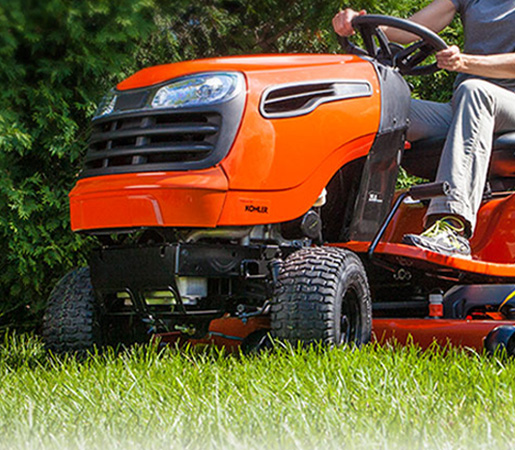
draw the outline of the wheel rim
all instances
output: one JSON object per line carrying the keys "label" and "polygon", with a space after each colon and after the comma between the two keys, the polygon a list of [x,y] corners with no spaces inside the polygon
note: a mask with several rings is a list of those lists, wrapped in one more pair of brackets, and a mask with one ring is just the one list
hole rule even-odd
{"label": "wheel rim", "polygon": [[354,288],[349,288],[342,299],[342,303],[340,319],[340,335],[338,344],[341,345],[353,342],[359,342],[359,331],[361,328],[361,321],[358,292]]}

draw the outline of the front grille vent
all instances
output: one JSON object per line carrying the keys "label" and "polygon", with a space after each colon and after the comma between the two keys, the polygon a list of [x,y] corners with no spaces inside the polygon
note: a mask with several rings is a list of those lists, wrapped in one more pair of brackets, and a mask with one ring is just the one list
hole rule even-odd
{"label": "front grille vent", "polygon": [[[102,174],[166,170],[189,169],[191,164],[196,164],[210,158],[215,150],[221,127],[222,116],[217,112],[193,113],[162,111],[139,112],[98,119],[93,122],[93,128],[82,177]],[[180,162],[181,168],[175,167]]]}
{"label": "front grille vent", "polygon": [[351,98],[363,97],[372,95],[372,88],[369,82],[352,80],[346,81],[323,81],[312,83],[304,83],[283,85],[275,86],[266,90],[262,97],[261,104],[261,112],[264,117],[271,118],[280,118],[293,117],[308,114],[324,103]]}

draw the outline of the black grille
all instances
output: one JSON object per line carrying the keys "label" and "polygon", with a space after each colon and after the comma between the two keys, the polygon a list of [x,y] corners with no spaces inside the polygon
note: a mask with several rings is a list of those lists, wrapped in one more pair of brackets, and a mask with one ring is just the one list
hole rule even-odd
{"label": "black grille", "polygon": [[218,112],[195,112],[191,113],[163,111],[142,111],[131,114],[118,115],[93,121],[93,128],[82,176],[90,176],[108,173],[122,173],[127,172],[178,169],[166,165],[181,163],[183,169],[190,168],[188,163],[197,163],[210,158],[215,150],[220,133],[222,118]]}

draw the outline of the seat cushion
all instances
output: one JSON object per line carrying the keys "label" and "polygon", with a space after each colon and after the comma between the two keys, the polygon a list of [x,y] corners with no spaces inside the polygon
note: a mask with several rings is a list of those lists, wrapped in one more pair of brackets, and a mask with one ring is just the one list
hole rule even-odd
{"label": "seat cushion", "polygon": [[[405,150],[401,165],[405,168],[408,173],[412,175],[431,180],[435,179],[440,157],[445,140],[445,135],[433,138],[416,141],[411,143],[411,148]],[[515,178],[515,131],[496,135],[493,142],[493,148],[491,162],[489,172],[489,179],[509,178]]]}

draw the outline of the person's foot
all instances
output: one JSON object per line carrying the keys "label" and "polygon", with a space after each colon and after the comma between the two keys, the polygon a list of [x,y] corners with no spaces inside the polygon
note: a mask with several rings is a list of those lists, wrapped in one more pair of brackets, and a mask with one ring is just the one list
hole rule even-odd
{"label": "person's foot", "polygon": [[432,226],[419,235],[413,234],[404,235],[402,242],[409,245],[413,245],[420,248],[450,256],[470,257],[471,251],[469,241],[463,235],[465,230],[465,226],[461,219],[449,216],[436,221]]}

